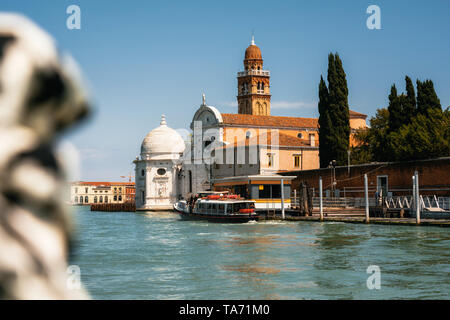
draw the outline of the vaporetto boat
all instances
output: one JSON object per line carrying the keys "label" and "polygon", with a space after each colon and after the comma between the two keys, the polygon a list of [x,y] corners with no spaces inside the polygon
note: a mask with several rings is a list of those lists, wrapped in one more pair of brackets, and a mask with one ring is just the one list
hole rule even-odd
{"label": "vaporetto boat", "polygon": [[258,220],[259,216],[255,212],[255,202],[250,200],[243,199],[236,195],[227,195],[220,194],[216,195],[209,195],[204,197],[200,197],[189,204],[186,200],[181,200],[174,204],[174,209],[179,212],[182,218],[187,219],[199,219],[217,222],[246,222],[254,220]]}

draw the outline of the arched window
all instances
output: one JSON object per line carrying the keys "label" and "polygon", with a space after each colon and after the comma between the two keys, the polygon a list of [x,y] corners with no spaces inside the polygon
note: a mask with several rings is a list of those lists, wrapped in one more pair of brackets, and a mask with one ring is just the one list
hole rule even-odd
{"label": "arched window", "polygon": [[83,203],[83,198],[84,197],[80,196],[80,203]]}
{"label": "arched window", "polygon": [[117,193],[117,187],[114,187],[114,193]]}
{"label": "arched window", "polygon": [[117,195],[114,195],[114,199],[113,197],[114,201],[117,201]]}
{"label": "arched window", "polygon": [[97,196],[95,196],[94,199],[94,203],[97,203]]}
{"label": "arched window", "polygon": [[99,198],[99,202],[102,203],[103,203],[103,196],[100,196]]}
{"label": "arched window", "polygon": [[122,196],[120,194],[118,198],[120,202],[121,200],[122,202]]}
{"label": "arched window", "polygon": [[141,176],[144,176],[145,175],[145,171],[143,168],[141,171]]}
{"label": "arched window", "polygon": [[264,90],[264,82],[261,82],[261,90]]}
{"label": "arched window", "polygon": [[108,203],[108,196],[105,196],[105,203]]}
{"label": "arched window", "polygon": [[85,193],[88,193],[88,187],[85,188]]}
{"label": "arched window", "polygon": [[248,131],[246,133],[246,139],[249,139],[251,137],[251,133],[252,132]]}
{"label": "arched window", "polygon": [[75,203],[78,203],[78,196],[76,196],[74,200]]}
{"label": "arched window", "polygon": [[258,80],[257,86],[257,90],[260,90],[260,83]]}
{"label": "arched window", "polygon": [[85,203],[86,203],[90,202],[88,200],[88,196],[85,196]]}

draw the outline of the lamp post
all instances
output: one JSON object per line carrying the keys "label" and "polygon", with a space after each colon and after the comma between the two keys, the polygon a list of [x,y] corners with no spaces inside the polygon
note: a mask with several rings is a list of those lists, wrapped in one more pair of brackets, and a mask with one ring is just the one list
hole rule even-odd
{"label": "lamp post", "polygon": [[334,198],[336,182],[335,176],[335,172],[336,160],[331,160],[329,166],[332,170],[332,181],[331,185],[332,191],[332,197]]}

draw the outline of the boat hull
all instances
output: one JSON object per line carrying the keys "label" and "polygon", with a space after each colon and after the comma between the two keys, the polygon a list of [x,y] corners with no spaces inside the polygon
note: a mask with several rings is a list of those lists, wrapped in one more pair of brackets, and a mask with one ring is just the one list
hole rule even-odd
{"label": "boat hull", "polygon": [[259,216],[254,214],[224,215],[198,214],[200,213],[187,213],[178,211],[183,219],[190,220],[203,220],[211,222],[228,223],[243,223],[251,221],[257,221],[259,218]]}

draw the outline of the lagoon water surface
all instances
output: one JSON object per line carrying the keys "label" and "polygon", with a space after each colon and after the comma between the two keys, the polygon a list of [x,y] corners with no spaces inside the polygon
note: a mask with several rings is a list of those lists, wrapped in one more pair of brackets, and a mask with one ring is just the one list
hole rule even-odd
{"label": "lagoon water surface", "polygon": [[[447,228],[434,227],[395,226],[308,222],[253,222],[242,224],[223,224],[200,221],[184,221],[175,213],[90,212],[88,207],[77,207],[72,212],[78,225],[75,257],[71,263],[80,266],[82,282],[93,298],[98,299],[448,299],[450,295],[450,235]],[[381,271],[381,288],[369,290],[366,283],[368,277],[367,268],[372,265],[378,266]]]}

